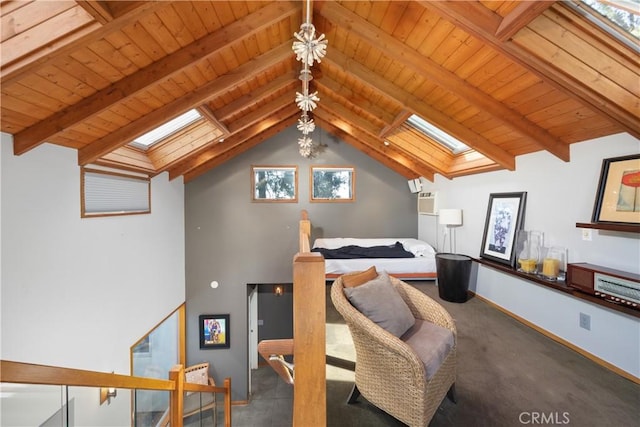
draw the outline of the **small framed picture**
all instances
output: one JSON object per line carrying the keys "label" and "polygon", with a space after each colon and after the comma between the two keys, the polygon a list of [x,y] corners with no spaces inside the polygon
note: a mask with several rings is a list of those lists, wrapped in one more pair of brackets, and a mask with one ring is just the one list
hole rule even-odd
{"label": "small framed picture", "polygon": [[481,257],[500,263],[514,267],[516,255],[515,252],[515,243],[517,231],[522,229],[524,221],[524,214],[526,202],[526,192],[516,192],[512,193],[494,193],[490,194],[489,201],[484,230],[481,252]]}
{"label": "small framed picture", "polygon": [[199,316],[200,344],[200,348],[205,349],[230,348],[230,335],[229,331],[230,323],[230,314],[219,314],[215,315],[209,314]]}
{"label": "small framed picture", "polygon": [[355,170],[353,167],[331,166],[311,166],[310,175],[311,175],[310,186],[310,202],[353,202],[355,199]]}
{"label": "small framed picture", "polygon": [[640,224],[640,155],[630,155],[621,157],[611,158],[603,160],[592,218],[593,223],[617,223]]}

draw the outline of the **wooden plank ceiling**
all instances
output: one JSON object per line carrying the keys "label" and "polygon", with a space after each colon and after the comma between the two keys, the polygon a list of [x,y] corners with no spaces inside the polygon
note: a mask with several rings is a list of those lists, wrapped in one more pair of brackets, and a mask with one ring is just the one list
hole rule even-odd
{"label": "wooden plank ceiling", "polygon": [[[452,177],[500,169],[514,170],[517,155],[545,150],[563,161],[569,161],[569,144],[624,131],[640,138],[640,75],[637,45],[621,43],[563,2],[481,1],[466,2],[400,1],[313,1],[312,23],[328,40],[327,56],[312,68],[311,91],[317,90],[321,101],[312,114],[317,125],[407,178],[422,176],[432,180],[435,174]],[[293,100],[300,89],[299,70],[291,45],[303,19],[304,2],[220,1],[1,1],[1,130],[14,135],[14,152],[19,156],[47,142],[77,149],[79,165],[97,164],[155,174],[167,171],[171,179],[184,175],[185,183],[296,123],[301,114]],[[147,151],[127,145],[134,139],[191,108],[197,108],[205,117]],[[410,114],[419,115],[464,142],[472,150],[455,155],[404,123]]]}

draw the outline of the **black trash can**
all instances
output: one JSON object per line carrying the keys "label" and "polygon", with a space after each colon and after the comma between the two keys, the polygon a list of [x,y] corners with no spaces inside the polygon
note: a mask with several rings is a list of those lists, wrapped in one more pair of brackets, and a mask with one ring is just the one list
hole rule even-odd
{"label": "black trash can", "polygon": [[437,280],[438,290],[440,298],[446,301],[460,303],[466,302],[472,263],[472,259],[468,256],[449,253],[438,253],[436,257]]}

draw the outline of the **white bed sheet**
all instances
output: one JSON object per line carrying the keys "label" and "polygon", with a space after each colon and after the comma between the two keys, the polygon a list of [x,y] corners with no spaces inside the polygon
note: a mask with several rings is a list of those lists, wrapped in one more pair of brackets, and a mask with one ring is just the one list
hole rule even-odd
{"label": "white bed sheet", "polygon": [[377,258],[355,259],[325,259],[325,274],[330,275],[338,275],[356,271],[362,271],[374,265],[378,271],[385,271],[390,274],[400,274],[418,277],[433,278],[425,274],[432,274],[436,272],[435,251],[427,242],[411,238],[373,238],[369,239],[357,238],[320,238],[315,240],[312,248],[319,248],[336,249],[343,246],[352,245],[367,247],[383,245],[392,245],[400,241],[406,250],[414,253],[415,258]]}

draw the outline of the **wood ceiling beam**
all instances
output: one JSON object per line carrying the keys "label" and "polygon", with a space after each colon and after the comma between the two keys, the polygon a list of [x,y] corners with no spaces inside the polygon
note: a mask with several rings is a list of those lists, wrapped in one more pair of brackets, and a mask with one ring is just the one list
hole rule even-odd
{"label": "wood ceiling beam", "polygon": [[190,109],[198,106],[208,99],[218,96],[231,88],[254,78],[259,74],[283,61],[292,60],[290,42],[285,42],[278,47],[249,61],[214,80],[176,100],[163,106],[140,118],[122,127],[103,138],[96,141],[78,150],[78,161],[81,166],[90,163],[118,147],[123,145],[172,118]]}
{"label": "wood ceiling beam", "polygon": [[27,58],[8,64],[0,69],[0,79],[3,85],[8,85],[18,80],[23,76],[34,72],[38,69],[66,55],[99,39],[112,32],[134,23],[142,17],[155,11],[168,6],[170,3],[159,1],[155,2],[140,2],[138,6],[129,10],[118,18],[104,25],[97,23],[89,29],[85,31],[75,33],[73,37],[67,37],[47,44],[46,47],[30,54]]}
{"label": "wood ceiling beam", "polygon": [[[324,92],[330,92],[332,97],[340,100],[344,103],[352,104],[377,121],[388,125],[394,120],[394,116],[388,111],[373,103],[356,93],[351,89],[342,85],[325,74],[321,79],[315,80],[314,78],[315,86],[319,88],[321,93]],[[323,102],[324,98],[320,101]]]}
{"label": "wood ceiling beam", "polygon": [[219,120],[211,109],[206,105],[202,105],[196,108],[200,113],[202,115],[215,127],[221,131],[223,136],[227,136],[230,132],[226,125]]}
{"label": "wood ceiling beam", "polygon": [[470,147],[488,157],[508,170],[515,170],[515,156],[509,153],[479,134],[452,119],[440,111],[390,82],[365,66],[334,49],[323,61],[342,70],[370,88],[386,97],[391,98],[413,112],[429,120],[436,125],[463,141]]}
{"label": "wood ceiling beam", "polygon": [[289,105],[295,105],[295,98],[290,94],[286,93],[262,105],[257,109],[244,115],[240,118],[229,125],[230,134],[236,134],[254,124],[268,119],[272,115],[274,111],[277,111]]}
{"label": "wood ceiling beam", "polygon": [[185,183],[190,181],[219,165],[281,132],[296,122],[300,111],[292,101],[288,107],[272,114],[269,119],[254,124],[248,128],[230,137],[223,142],[215,145],[206,151],[190,158],[178,167],[170,170],[168,175],[171,180],[183,174]]}
{"label": "wood ceiling beam", "polygon": [[76,3],[81,7],[88,13],[97,21],[101,24],[106,24],[109,22],[114,20],[113,14],[108,5],[105,1],[97,0],[76,0]]}
{"label": "wood ceiling beam", "polygon": [[[621,107],[616,103],[595,91],[582,82],[575,79],[569,74],[556,70],[555,64],[546,62],[520,47],[511,41],[503,42],[495,36],[502,19],[497,15],[477,2],[444,2],[423,0],[419,2],[426,8],[436,13],[485,43],[494,48],[499,52],[527,69],[568,96],[602,114],[618,124],[621,128],[637,138],[640,138],[640,121],[637,116]],[[493,20],[484,20],[476,19],[478,14],[486,15],[488,13],[495,15]]]}
{"label": "wood ceiling beam", "polygon": [[314,112],[314,119],[318,119],[318,123],[324,123],[332,127],[329,131],[364,153],[408,179],[412,179],[421,176],[433,181],[434,177],[434,170],[422,162],[391,146],[387,146],[375,136],[364,130],[357,127],[352,124],[350,115],[346,117],[340,112],[333,111],[326,105],[321,102],[318,108]]}
{"label": "wood ceiling beam", "polygon": [[337,25],[346,28],[358,37],[367,42],[391,59],[398,62],[422,75],[426,76],[440,86],[492,116],[496,120],[513,129],[564,161],[569,161],[570,155],[569,146],[503,103],[487,94],[438,64],[429,58],[422,55],[392,36],[387,34],[354,13],[334,2],[324,2],[320,13],[323,17]]}
{"label": "wood ceiling beam", "polygon": [[352,110],[346,107],[342,104],[326,97],[322,97],[319,103],[321,105],[335,114],[340,117],[348,118],[350,124],[368,133],[377,139],[381,143],[383,142],[378,139],[377,136],[382,128],[366,118],[361,116]]}
{"label": "wood ceiling beam", "polygon": [[282,90],[299,83],[297,78],[297,74],[292,73],[288,73],[278,77],[266,84],[238,98],[226,105],[214,111],[215,116],[221,121],[225,121],[242,111],[261,104],[270,96],[274,93]]}
{"label": "wood ceiling beam", "polygon": [[296,13],[300,8],[289,2],[274,2],[216,32],[204,37],[101,90],[73,105],[52,115],[32,126],[14,135],[14,154],[19,155],[41,144],[64,130],[92,117],[104,111],[116,103],[132,97],[138,93],[182,71],[188,67],[226,48],[244,38],[249,37],[269,26]]}
{"label": "wood ceiling beam", "polygon": [[547,9],[553,5],[557,1],[547,1],[540,0],[536,1],[525,1],[521,2],[509,13],[501,21],[495,33],[496,38],[503,42],[508,40],[521,29]]}
{"label": "wood ceiling beam", "polygon": [[391,123],[382,129],[378,136],[381,138],[384,138],[394,131],[413,114],[409,111],[404,109],[399,113],[398,113]]}

